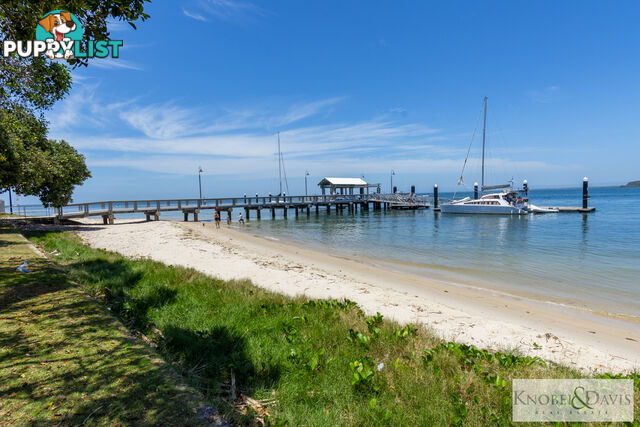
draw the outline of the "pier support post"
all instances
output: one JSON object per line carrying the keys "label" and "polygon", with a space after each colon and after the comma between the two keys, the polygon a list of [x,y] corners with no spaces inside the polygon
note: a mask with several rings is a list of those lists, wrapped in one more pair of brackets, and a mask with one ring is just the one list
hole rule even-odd
{"label": "pier support post", "polygon": [[198,210],[196,210],[193,212],[194,222],[198,222]]}
{"label": "pier support post", "polygon": [[283,214],[284,218],[287,218],[288,209],[289,208],[285,207],[283,209]]}
{"label": "pier support post", "polygon": [[275,219],[275,208],[271,208],[271,213],[272,219]]}
{"label": "pier support post", "polygon": [[250,210],[247,208],[245,208],[245,213],[246,221],[249,221],[250,217]]}
{"label": "pier support post", "polygon": [[588,207],[588,201],[589,197],[588,192],[588,178],[584,176],[583,181],[583,201],[582,205],[583,209],[587,209]]}
{"label": "pier support post", "polygon": [[306,211],[307,216],[311,215],[310,214],[310,206],[308,205],[307,204]]}
{"label": "pier support post", "polygon": [[299,213],[298,207],[295,207],[295,216],[298,217]]}
{"label": "pier support post", "polygon": [[317,203],[315,206],[315,211],[316,215],[319,215],[319,206]]}
{"label": "pier support post", "polygon": [[184,217],[184,222],[188,222],[188,211],[183,211]]}
{"label": "pier support post", "polygon": [[478,184],[476,181],[474,184],[474,199],[478,199]]}
{"label": "pier support post", "polygon": [[439,210],[438,199],[438,186],[436,183],[434,186],[434,211],[437,210]]}
{"label": "pier support post", "polygon": [[261,210],[259,207],[257,210],[256,208],[257,219],[260,220],[261,218]]}

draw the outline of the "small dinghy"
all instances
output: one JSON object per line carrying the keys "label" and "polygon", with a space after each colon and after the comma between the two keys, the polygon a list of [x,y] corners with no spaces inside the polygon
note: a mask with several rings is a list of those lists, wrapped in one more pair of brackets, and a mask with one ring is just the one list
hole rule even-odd
{"label": "small dinghy", "polygon": [[535,205],[529,203],[528,207],[528,211],[531,213],[537,213],[535,214],[542,213],[558,213],[559,211],[558,209],[546,207],[539,207]]}

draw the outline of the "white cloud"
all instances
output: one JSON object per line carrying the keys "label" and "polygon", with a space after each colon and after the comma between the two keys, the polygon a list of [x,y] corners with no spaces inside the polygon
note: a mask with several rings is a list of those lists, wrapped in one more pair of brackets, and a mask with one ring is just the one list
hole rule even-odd
{"label": "white cloud", "polygon": [[557,86],[550,86],[540,90],[531,90],[527,93],[530,98],[533,102],[542,103],[549,103],[556,99],[558,93],[560,88]]}
{"label": "white cloud", "polygon": [[190,5],[189,10],[183,9],[183,13],[187,16],[199,20],[204,21],[208,20],[207,18],[231,21],[234,20],[244,20],[267,15],[267,12],[263,9],[248,1],[232,0],[197,0]]}
{"label": "white cloud", "polygon": [[206,22],[207,20],[205,17],[197,13],[191,12],[183,8],[183,14],[188,17],[199,21]]}
{"label": "white cloud", "polygon": [[[331,112],[343,98],[337,97],[296,103],[292,105],[259,109],[216,110],[209,107],[185,107],[174,103],[142,104],[139,98],[111,104],[95,98],[97,85],[80,84],[51,119],[53,127],[65,129],[64,138],[87,154],[90,166],[126,167],[161,173],[188,174],[200,163],[210,173],[221,175],[240,175],[250,171],[255,178],[272,176],[276,162],[277,132],[281,127],[280,135],[287,169],[291,173],[308,168],[327,174],[353,173],[354,166],[361,173],[372,174],[379,173],[381,165],[408,173],[447,172],[457,174],[464,158],[469,135],[452,135],[422,123],[407,123],[402,117],[395,119],[387,115],[367,120],[331,122]],[[506,155],[498,155],[486,164],[505,165],[523,170],[540,170],[552,167],[542,162],[510,161]],[[73,134],[74,124],[86,124],[93,116],[100,117],[100,122],[85,131]],[[478,159],[470,159],[470,165]]]}
{"label": "white cloud", "polygon": [[118,69],[139,71],[143,71],[143,67],[136,63],[119,58],[112,58],[109,57],[105,58],[97,58],[91,61],[90,60],[90,65],[98,68],[107,69]]}

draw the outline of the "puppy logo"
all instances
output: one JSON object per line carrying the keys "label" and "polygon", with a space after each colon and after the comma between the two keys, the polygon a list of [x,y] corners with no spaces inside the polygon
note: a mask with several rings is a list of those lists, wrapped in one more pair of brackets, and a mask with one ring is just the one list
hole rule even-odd
{"label": "puppy logo", "polygon": [[48,42],[46,54],[50,59],[59,58],[69,59],[74,57],[73,46],[74,42],[82,39],[83,33],[81,24],[75,16],[68,11],[60,10],[56,10],[44,15],[39,21],[36,30],[36,39]]}

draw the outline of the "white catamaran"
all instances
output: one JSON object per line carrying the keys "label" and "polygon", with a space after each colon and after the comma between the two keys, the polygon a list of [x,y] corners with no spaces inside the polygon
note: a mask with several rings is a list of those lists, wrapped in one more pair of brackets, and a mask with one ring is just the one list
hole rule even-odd
{"label": "white catamaran", "polygon": [[[441,205],[441,212],[446,213],[469,214],[488,214],[511,215],[519,215],[529,213],[529,201],[526,192],[513,190],[511,184],[488,186],[484,186],[486,126],[487,112],[487,103],[488,99],[486,96],[483,103],[484,115],[483,134],[482,157],[482,168],[481,197],[477,199],[466,198],[445,203]],[[496,190],[503,189],[502,192],[497,193],[483,194],[487,190]],[[463,183],[462,178],[464,171],[464,166],[459,180],[459,184]],[[465,166],[467,161],[469,152],[467,152],[467,159],[465,159]]]}

